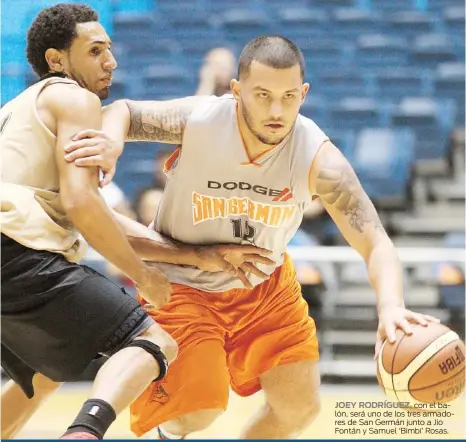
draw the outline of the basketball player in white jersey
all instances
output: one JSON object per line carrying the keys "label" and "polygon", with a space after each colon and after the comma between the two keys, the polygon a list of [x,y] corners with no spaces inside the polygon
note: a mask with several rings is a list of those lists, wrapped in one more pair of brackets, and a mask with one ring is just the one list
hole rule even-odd
{"label": "basketball player in white jersey", "polygon": [[[75,379],[99,353],[111,356],[97,376],[91,397],[84,405],[62,439],[101,439],[115,417],[146,389],[154,379],[163,380],[169,363],[177,356],[177,345],[173,338],[151,319],[138,302],[116,285],[90,268],[76,264],[85,251],[85,244],[79,238],[79,231],[94,248],[131,278],[151,304],[160,307],[170,299],[171,285],[160,270],[146,264],[131,247],[124,232],[98,192],[98,168],[81,169],[65,161],[63,148],[79,130],[90,128],[101,129],[101,99],[106,98],[116,64],[110,49],[110,41],[95,12],[85,5],[60,4],[40,12],[28,32],[28,61],[42,79],[0,109],[0,123],[2,175],[1,212],[1,280],[2,284],[1,323],[1,364],[12,380],[2,391],[2,429],[8,428],[3,437],[10,437],[40,401],[42,392],[54,389],[60,382]],[[159,237],[151,241],[145,227],[119,216],[120,221],[131,235],[142,233],[143,238],[133,238],[132,243],[142,257],[176,263],[204,267],[213,271],[224,270],[236,275],[233,263],[257,274],[262,274],[249,261],[271,262],[259,249],[234,247],[201,249],[174,244]],[[27,400],[34,397],[35,387],[40,390],[36,402]]]}
{"label": "basketball player in white jersey", "polygon": [[[180,438],[206,427],[223,412],[227,405],[229,385],[240,395],[246,396],[263,389],[266,403],[243,429],[242,437],[248,439],[284,439],[298,436],[315,418],[320,408],[319,391],[318,347],[314,322],[309,316],[291,261],[285,254],[286,246],[300,224],[303,213],[314,198],[319,198],[349,243],[366,261],[369,278],[376,293],[379,319],[375,349],[377,354],[384,339],[394,342],[397,326],[411,334],[410,321],[425,325],[438,319],[404,309],[402,271],[394,246],[383,228],[373,205],[365,193],[348,161],[313,122],[298,113],[310,86],[304,82],[304,62],[301,53],[294,43],[278,35],[254,38],[244,49],[239,60],[238,79],[231,82],[232,96],[202,98],[192,97],[165,102],[118,101],[106,109],[103,126],[106,132],[85,131],[77,138],[86,138],[69,146],[69,159],[83,166],[96,165],[110,168],[113,160],[108,145],[115,141],[123,146],[124,141],[159,141],[180,145],[166,165],[168,180],[153,227],[158,232],[184,242],[212,244],[235,241],[239,244],[252,244],[272,250],[276,265],[260,267],[271,278],[265,282],[253,276],[254,289],[245,290],[229,275],[211,275],[200,270],[177,267],[169,264],[157,264],[174,284],[171,301],[154,313],[153,318],[178,341],[180,353],[165,380],[151,385],[132,407],[132,429],[139,436],[158,426],[160,438]],[[194,322],[198,325],[194,332],[188,332],[187,325]]]}

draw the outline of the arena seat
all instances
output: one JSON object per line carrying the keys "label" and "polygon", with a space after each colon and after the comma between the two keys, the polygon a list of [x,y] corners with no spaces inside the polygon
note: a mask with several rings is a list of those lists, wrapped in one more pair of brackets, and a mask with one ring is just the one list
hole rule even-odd
{"label": "arena seat", "polygon": [[456,118],[456,124],[461,127],[464,127],[465,123],[465,108],[464,104],[465,88],[465,67],[463,63],[445,63],[438,66],[436,71],[434,80],[435,96],[439,98],[449,98],[456,101],[458,112]]}
{"label": "arena seat", "polygon": [[387,68],[378,71],[375,77],[376,89],[376,95],[393,103],[402,98],[409,96],[421,96],[430,93],[429,87],[430,85],[427,78],[429,74],[420,69],[414,69],[406,67],[406,68],[393,69]]}
{"label": "arena seat", "polygon": [[[329,14],[321,9],[314,9],[302,7],[295,7],[287,6],[277,11],[277,27],[278,34],[285,35],[289,34],[293,36],[293,38],[306,37],[310,39],[315,39],[324,36],[327,31],[329,24]],[[311,41],[309,46],[313,46],[314,41]]]}
{"label": "arena seat", "polygon": [[268,34],[273,33],[273,28],[270,19],[263,11],[247,9],[230,9],[222,14],[220,17],[220,24],[228,34],[231,40],[241,42],[244,44],[251,39],[261,34]]}
{"label": "arena seat", "polygon": [[417,134],[416,159],[431,159],[442,158],[446,156],[449,143],[449,138],[456,112],[456,106],[454,102],[450,100],[436,100],[428,98],[408,98],[401,101],[395,110],[392,115],[392,125],[410,127]]}
{"label": "arena seat", "polygon": [[432,33],[435,29],[436,21],[433,13],[416,10],[411,10],[409,11],[402,11],[391,14],[386,18],[387,31],[393,35],[414,37],[423,33]]}
{"label": "arena seat", "polygon": [[383,112],[381,104],[369,98],[345,98],[330,105],[330,118],[333,125],[342,129],[352,129],[357,130],[366,127],[379,127],[383,125]]}
{"label": "arena seat", "polygon": [[376,201],[386,198],[398,198],[401,202],[406,198],[411,172],[416,138],[414,132],[408,129],[395,130],[391,129],[364,129],[358,134],[353,161],[353,166],[359,177],[368,195]]}
{"label": "arena seat", "polygon": [[388,67],[395,69],[399,67],[407,65],[409,51],[407,41],[403,38],[379,34],[371,35],[362,35],[357,39],[356,48],[356,55],[355,59],[358,66],[369,67],[378,71],[383,68]]}
{"label": "arena seat", "polygon": [[411,56],[411,61],[414,65],[423,67],[432,68],[437,64],[443,62],[455,61],[457,59],[454,46],[445,34],[427,34],[416,37]]}

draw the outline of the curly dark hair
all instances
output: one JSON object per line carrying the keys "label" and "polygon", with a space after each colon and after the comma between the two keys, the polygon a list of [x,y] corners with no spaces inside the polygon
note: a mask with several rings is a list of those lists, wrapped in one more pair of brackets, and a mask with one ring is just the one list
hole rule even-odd
{"label": "curly dark hair", "polygon": [[68,50],[76,36],[76,25],[79,23],[93,22],[98,21],[98,13],[88,6],[83,4],[57,4],[40,12],[30,27],[27,34],[27,48],[26,50],[27,58],[34,71],[41,77],[49,72],[49,66],[45,58],[45,52],[50,48],[54,48],[58,50]]}

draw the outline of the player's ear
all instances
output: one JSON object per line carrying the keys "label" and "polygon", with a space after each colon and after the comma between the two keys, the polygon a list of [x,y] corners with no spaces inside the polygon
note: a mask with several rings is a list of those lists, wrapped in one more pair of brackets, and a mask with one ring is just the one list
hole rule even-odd
{"label": "player's ear", "polygon": [[240,92],[241,88],[240,81],[236,80],[237,79],[232,79],[230,83],[230,86],[234,97],[236,101],[238,101],[240,96]]}
{"label": "player's ear", "polygon": [[45,58],[49,66],[51,72],[62,72],[64,71],[64,67],[62,61],[62,53],[56,49],[52,48],[50,48],[46,50],[45,54]]}
{"label": "player's ear", "polygon": [[310,88],[310,84],[308,83],[304,83],[302,86],[302,92],[301,90],[302,96],[302,103],[304,103],[306,96]]}

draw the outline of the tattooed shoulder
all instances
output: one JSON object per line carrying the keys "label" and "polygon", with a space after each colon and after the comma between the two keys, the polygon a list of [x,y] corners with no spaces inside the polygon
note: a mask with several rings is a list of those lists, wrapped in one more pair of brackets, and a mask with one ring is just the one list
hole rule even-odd
{"label": "tattooed shoulder", "polygon": [[130,111],[130,126],[128,134],[128,139],[136,141],[156,141],[177,144],[182,142],[183,132],[192,109],[168,102],[139,102],[127,100],[126,102]]}
{"label": "tattooed shoulder", "polygon": [[316,190],[323,201],[348,217],[349,224],[362,234],[366,225],[370,224],[377,229],[382,227],[380,220],[372,203],[362,187],[353,169],[344,157],[340,157],[334,163],[321,167],[318,173],[316,181]]}

